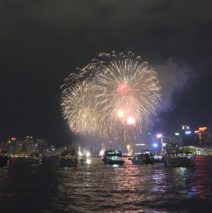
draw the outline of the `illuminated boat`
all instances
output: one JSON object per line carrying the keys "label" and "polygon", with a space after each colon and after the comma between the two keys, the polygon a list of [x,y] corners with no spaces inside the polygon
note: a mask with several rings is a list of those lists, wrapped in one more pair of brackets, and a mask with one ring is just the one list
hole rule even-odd
{"label": "illuminated boat", "polygon": [[75,166],[78,164],[78,158],[77,154],[76,154],[74,149],[69,149],[64,151],[63,151],[60,156],[59,160],[60,166],[64,167],[68,167]]}
{"label": "illuminated boat", "polygon": [[154,155],[152,153],[148,152],[143,152],[145,153],[137,153],[133,156],[132,161],[133,164],[153,164],[155,162]]}
{"label": "illuminated boat", "polygon": [[172,167],[193,167],[195,165],[194,162],[194,157],[190,154],[192,153],[185,152],[179,148],[173,148],[173,147],[166,150],[164,157],[164,162],[165,166]]}
{"label": "illuminated boat", "polygon": [[102,159],[105,164],[113,165],[114,164],[123,165],[125,162],[122,157],[122,152],[118,150],[106,150],[104,153],[103,159]]}
{"label": "illuminated boat", "polygon": [[0,167],[8,167],[10,162],[10,158],[8,156],[6,151],[1,151],[0,156]]}
{"label": "illuminated boat", "polygon": [[27,158],[27,162],[30,164],[41,164],[42,162],[42,155],[38,153],[34,152],[36,153],[31,153]]}

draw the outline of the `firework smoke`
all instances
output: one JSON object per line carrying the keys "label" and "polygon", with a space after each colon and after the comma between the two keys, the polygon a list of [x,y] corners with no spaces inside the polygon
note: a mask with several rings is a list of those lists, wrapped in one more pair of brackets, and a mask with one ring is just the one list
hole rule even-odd
{"label": "firework smoke", "polygon": [[148,123],[151,114],[155,114],[155,110],[160,100],[160,87],[157,75],[153,68],[149,66],[147,62],[142,62],[141,57],[135,57],[132,51],[125,55],[126,54],[113,52],[110,54],[101,53],[98,60],[92,60],[86,67],[77,70],[77,74],[71,74],[64,80],[64,84],[60,87],[63,89],[61,105],[63,114],[65,119],[73,132],[83,134],[89,134],[102,137],[114,137],[124,133],[128,135],[141,132],[143,124]]}

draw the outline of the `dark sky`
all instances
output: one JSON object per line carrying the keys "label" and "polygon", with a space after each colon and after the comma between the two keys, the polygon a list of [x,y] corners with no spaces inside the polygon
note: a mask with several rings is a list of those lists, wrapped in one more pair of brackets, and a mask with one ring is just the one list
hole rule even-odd
{"label": "dark sky", "polygon": [[36,137],[43,137],[56,144],[71,141],[70,132],[62,118],[60,111],[60,86],[64,78],[77,67],[83,67],[100,52],[121,51],[127,51],[132,50],[136,55],[140,55],[152,65],[158,72],[160,77],[163,95],[162,106],[158,116],[158,120],[155,124],[158,129],[172,131],[183,123],[196,127],[200,125],[207,125],[212,126],[212,117],[211,113],[212,105],[212,41],[212,2],[204,0],[179,0],[175,1],[165,0],[83,0],[62,0],[58,1],[52,0],[0,0],[0,7],[0,97],[1,101],[0,108],[0,141],[11,136],[23,137],[25,135],[32,135]]}

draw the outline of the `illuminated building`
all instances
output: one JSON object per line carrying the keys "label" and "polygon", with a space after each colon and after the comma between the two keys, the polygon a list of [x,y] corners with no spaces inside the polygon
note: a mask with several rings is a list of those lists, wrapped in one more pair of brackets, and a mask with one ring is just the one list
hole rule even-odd
{"label": "illuminated building", "polygon": [[27,136],[23,139],[25,140],[18,140],[14,137],[13,137],[9,139],[5,142],[1,144],[1,149],[7,150],[9,153],[10,154],[30,154],[33,152],[37,152],[42,153],[46,151],[48,147],[47,148],[48,144],[44,139],[35,139],[31,136]]}
{"label": "illuminated building", "polygon": [[198,130],[196,130],[194,131],[195,135],[196,142],[197,140],[199,144],[201,146],[206,146],[207,144],[210,140],[210,134],[208,132],[208,127],[199,127]]}
{"label": "illuminated building", "polygon": [[35,139],[31,136],[26,136],[24,140],[24,145],[26,149],[26,151],[27,153],[38,152],[42,153],[43,152],[47,149],[47,141],[46,141],[43,139]]}
{"label": "illuminated building", "polygon": [[181,131],[179,133],[179,137],[181,138],[182,146],[187,146],[196,145],[195,142],[194,134],[193,133],[190,127],[191,126],[186,125],[182,125],[181,127]]}

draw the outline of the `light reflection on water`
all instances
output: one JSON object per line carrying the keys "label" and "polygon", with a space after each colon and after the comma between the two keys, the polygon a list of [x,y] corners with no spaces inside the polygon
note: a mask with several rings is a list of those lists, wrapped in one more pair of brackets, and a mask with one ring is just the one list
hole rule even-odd
{"label": "light reflection on water", "polygon": [[204,212],[211,212],[212,204],[212,170],[210,166],[212,162],[212,158],[206,158],[200,157],[196,159],[196,164],[195,168],[166,168],[163,164],[147,165],[132,165],[130,161],[126,160],[126,162],[123,166],[115,167],[104,165],[100,159],[96,158],[92,160],[92,164],[88,165],[81,165],[71,168],[59,168],[57,161],[45,162],[41,165],[28,165],[24,162],[15,164],[8,169],[0,169],[0,192],[1,212],[200,212],[204,207]]}

